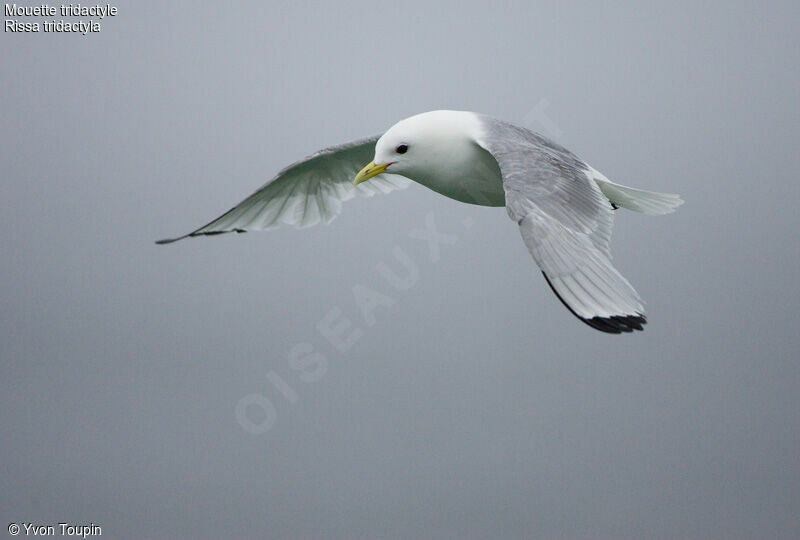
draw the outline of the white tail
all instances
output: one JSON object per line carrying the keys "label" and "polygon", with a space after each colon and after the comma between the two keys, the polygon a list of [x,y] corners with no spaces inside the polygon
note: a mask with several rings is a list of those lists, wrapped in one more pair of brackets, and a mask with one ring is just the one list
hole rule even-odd
{"label": "white tail", "polygon": [[621,185],[611,182],[601,173],[592,168],[591,173],[603,194],[616,206],[651,215],[658,215],[671,213],[684,202],[677,194],[662,193],[642,190]]}

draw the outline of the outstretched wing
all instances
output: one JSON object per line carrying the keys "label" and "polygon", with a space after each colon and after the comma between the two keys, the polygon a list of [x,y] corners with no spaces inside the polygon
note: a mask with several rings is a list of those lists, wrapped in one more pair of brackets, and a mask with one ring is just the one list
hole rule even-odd
{"label": "outstretched wing", "polygon": [[283,224],[302,228],[314,225],[320,222],[329,223],[341,212],[341,202],[351,199],[356,195],[369,196],[407,187],[411,181],[399,175],[383,174],[355,187],[352,180],[359,170],[373,158],[375,144],[379,136],[367,138],[324,149],[285,168],[255,192],[224,214],[207,224],[183,236],[156,241],[160,245],[195,236],[271,229]]}
{"label": "outstretched wing", "polygon": [[641,299],[631,285],[610,263],[609,241],[613,224],[613,207],[590,176],[590,167],[563,147],[528,130],[488,117],[481,117],[483,132],[476,137],[476,142],[497,160],[502,174],[508,214],[519,226],[524,242],[554,292],[571,312],[587,324],[604,332],[617,333],[641,330],[646,321]]}

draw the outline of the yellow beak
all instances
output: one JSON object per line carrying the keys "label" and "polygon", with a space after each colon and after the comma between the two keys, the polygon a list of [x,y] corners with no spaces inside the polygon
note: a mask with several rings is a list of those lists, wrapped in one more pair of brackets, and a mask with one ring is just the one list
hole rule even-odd
{"label": "yellow beak", "polygon": [[375,165],[374,160],[364,167],[356,176],[353,183],[355,185],[357,185],[368,180],[373,177],[378,175],[382,173],[389,167],[390,163],[378,165]]}

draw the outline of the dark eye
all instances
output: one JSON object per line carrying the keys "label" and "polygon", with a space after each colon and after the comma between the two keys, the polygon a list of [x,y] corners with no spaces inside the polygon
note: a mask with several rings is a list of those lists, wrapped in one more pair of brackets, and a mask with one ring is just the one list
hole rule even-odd
{"label": "dark eye", "polygon": [[407,152],[408,148],[408,146],[404,144],[401,145],[400,145],[396,148],[396,152],[399,154],[404,154]]}

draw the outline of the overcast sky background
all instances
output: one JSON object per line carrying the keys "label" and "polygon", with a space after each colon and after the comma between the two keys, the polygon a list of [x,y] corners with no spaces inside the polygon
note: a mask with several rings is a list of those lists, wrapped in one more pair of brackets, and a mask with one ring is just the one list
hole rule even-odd
{"label": "overcast sky background", "polygon": [[[252,3],[118,2],[119,14],[93,35],[3,33],[0,60],[1,271],[0,380],[0,519],[9,522],[100,524],[106,537],[335,537],[796,538],[800,533],[800,344],[799,326],[800,136],[800,4],[791,0],[752,8],[745,2],[642,4],[540,2],[501,9],[493,3],[370,2]],[[474,110],[523,124],[554,137],[617,183],[681,194],[687,203],[673,215],[657,218],[619,211],[612,246],[617,266],[646,300],[650,323],[642,334],[615,336],[598,333],[571,316],[550,291],[504,210],[462,205],[417,186],[390,195],[348,202],[341,216],[328,227],[206,238],[157,247],[153,240],[189,231],[228,209],[287,164],[324,146],[383,131],[403,117],[438,108]],[[289,364],[291,348],[306,342],[327,361],[327,373],[307,383]],[[316,329],[331,312],[360,330],[360,339],[343,353]],[[394,290],[375,268],[382,262],[402,274],[394,249],[400,248],[418,269],[418,281],[407,290]],[[410,236],[430,215],[439,231],[457,237],[432,261],[427,244]],[[392,297],[369,327],[352,295],[359,285]],[[246,419],[269,430],[250,434],[235,410],[247,395],[275,411],[248,406]]]}

